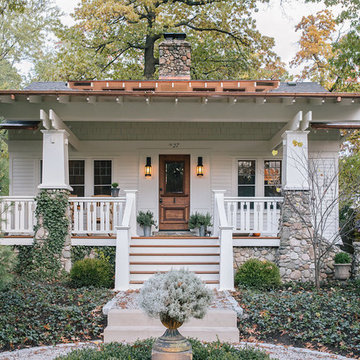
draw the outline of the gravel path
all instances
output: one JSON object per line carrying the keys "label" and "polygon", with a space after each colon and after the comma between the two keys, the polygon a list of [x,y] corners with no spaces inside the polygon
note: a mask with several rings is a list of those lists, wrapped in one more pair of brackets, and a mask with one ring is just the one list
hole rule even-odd
{"label": "gravel path", "polygon": [[[87,347],[96,347],[103,342],[99,341],[95,341],[86,343],[64,344],[53,346],[48,346],[32,348],[0,353],[0,360],[17,360],[21,359],[32,360],[51,360],[56,358],[57,356],[64,355],[76,349],[79,349]],[[235,347],[242,347],[246,346],[259,348],[267,352],[272,359],[285,360],[345,360],[354,359],[336,355],[298,348],[276,345],[260,343],[251,343],[241,342]]]}

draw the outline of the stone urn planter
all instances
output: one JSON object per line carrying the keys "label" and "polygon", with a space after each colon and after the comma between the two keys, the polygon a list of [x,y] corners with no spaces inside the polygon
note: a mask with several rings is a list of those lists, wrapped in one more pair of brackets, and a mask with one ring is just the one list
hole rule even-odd
{"label": "stone urn planter", "polygon": [[347,263],[349,264],[334,264],[335,270],[335,279],[340,280],[346,280],[350,278],[351,272],[351,263]]}
{"label": "stone urn planter", "polygon": [[334,259],[335,263],[334,265],[335,271],[335,279],[342,280],[346,280],[350,278],[351,272],[351,268],[352,264],[351,263],[351,258],[349,254],[344,252],[340,252],[335,255]]}
{"label": "stone urn planter", "polygon": [[176,359],[182,360],[188,359],[192,359],[192,347],[189,341],[179,333],[178,329],[183,323],[171,318],[167,316],[160,316],[160,320],[166,328],[165,333],[154,342],[152,349],[152,359],[171,359],[171,354],[176,354]]}
{"label": "stone urn planter", "polygon": [[165,333],[156,340],[152,348],[152,360],[192,360],[192,348],[190,342],[179,333],[178,328],[191,317],[200,319],[204,317],[209,306],[213,298],[212,291],[206,287],[199,277],[187,270],[172,270],[166,273],[158,273],[149,278],[143,285],[140,292],[139,299],[140,308],[150,317],[160,319],[161,323],[166,327]]}

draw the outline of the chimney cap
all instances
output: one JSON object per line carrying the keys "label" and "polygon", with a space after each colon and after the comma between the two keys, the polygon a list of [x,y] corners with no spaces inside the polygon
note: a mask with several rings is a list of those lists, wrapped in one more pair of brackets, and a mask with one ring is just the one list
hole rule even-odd
{"label": "chimney cap", "polygon": [[184,33],[164,33],[164,36],[165,40],[185,40],[186,38],[186,34]]}

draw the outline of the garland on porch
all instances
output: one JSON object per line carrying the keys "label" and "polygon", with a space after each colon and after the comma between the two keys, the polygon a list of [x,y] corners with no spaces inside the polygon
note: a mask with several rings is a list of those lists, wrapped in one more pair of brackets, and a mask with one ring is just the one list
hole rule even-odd
{"label": "garland on porch", "polygon": [[62,253],[69,230],[68,205],[68,190],[42,190],[36,198],[36,212],[37,224],[34,228],[35,237],[33,246],[29,247],[22,247],[19,251],[19,270],[25,275],[39,279],[48,280],[52,280],[58,278],[61,273],[62,265],[61,261]]}

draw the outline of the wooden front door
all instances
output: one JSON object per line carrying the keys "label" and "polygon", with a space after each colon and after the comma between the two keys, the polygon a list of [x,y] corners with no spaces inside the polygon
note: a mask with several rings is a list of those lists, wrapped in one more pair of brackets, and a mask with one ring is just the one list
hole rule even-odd
{"label": "wooden front door", "polygon": [[159,230],[187,230],[188,228],[189,213],[190,207],[190,155],[160,155],[159,158],[159,214]]}

